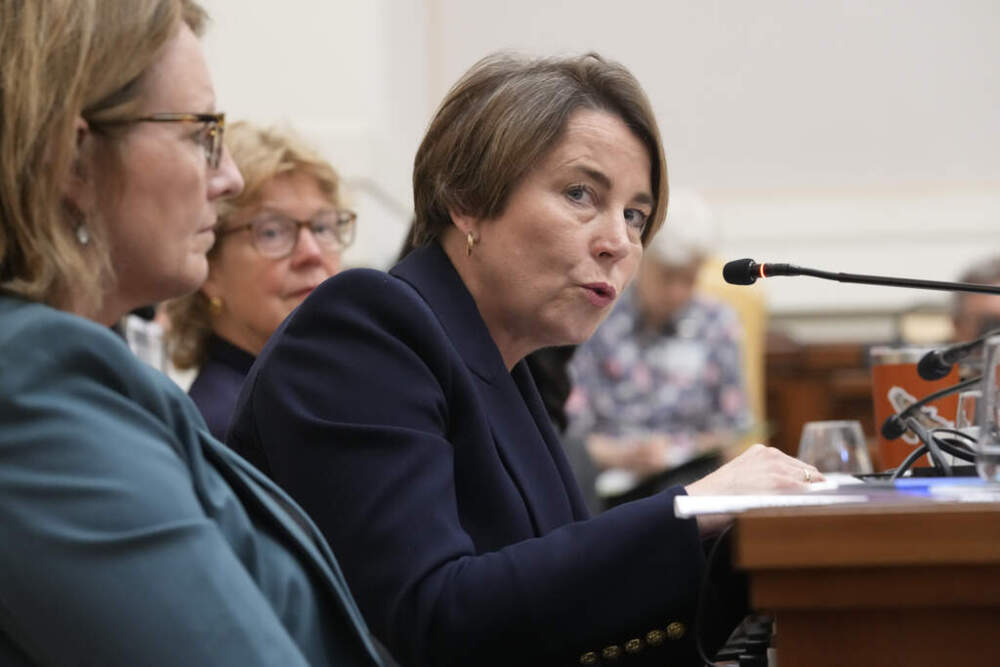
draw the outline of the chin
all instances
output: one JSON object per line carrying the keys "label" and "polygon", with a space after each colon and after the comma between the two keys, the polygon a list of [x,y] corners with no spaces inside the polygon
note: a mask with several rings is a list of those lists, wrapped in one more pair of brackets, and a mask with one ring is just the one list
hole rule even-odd
{"label": "chin", "polygon": [[553,342],[549,343],[550,346],[580,345],[587,341],[594,333],[597,327],[597,323],[591,324],[582,324],[564,330],[561,335]]}
{"label": "chin", "polygon": [[171,292],[161,296],[157,301],[184,296],[198,290],[208,277],[208,264],[204,254],[190,259],[184,269],[170,279],[163,278],[161,282],[165,292]]}

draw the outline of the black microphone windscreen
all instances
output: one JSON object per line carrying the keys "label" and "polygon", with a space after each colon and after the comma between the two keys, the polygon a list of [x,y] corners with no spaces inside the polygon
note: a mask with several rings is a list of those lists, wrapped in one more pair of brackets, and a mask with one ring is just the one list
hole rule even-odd
{"label": "black microphone windscreen", "polygon": [[945,362],[940,352],[936,350],[932,350],[924,355],[919,361],[917,365],[917,371],[919,376],[923,379],[929,381],[933,381],[941,379],[948,375],[952,369],[953,365]]}
{"label": "black microphone windscreen", "polygon": [[881,433],[884,438],[891,441],[901,437],[907,428],[905,424],[898,414],[893,414],[888,417],[881,426]]}
{"label": "black microphone windscreen", "polygon": [[723,269],[723,276],[725,281],[730,284],[739,285],[750,285],[754,283],[758,277],[754,271],[756,264],[753,259],[747,258],[727,262]]}

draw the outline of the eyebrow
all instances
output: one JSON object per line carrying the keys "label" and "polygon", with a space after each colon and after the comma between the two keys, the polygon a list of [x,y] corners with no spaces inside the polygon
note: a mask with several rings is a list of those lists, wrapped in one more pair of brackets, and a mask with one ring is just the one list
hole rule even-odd
{"label": "eyebrow", "polygon": [[[604,173],[594,168],[583,165],[574,165],[572,169],[585,175],[595,181],[605,189],[612,189],[612,180]],[[645,192],[640,192],[632,197],[632,201],[640,204],[653,205],[653,199],[651,195]]]}

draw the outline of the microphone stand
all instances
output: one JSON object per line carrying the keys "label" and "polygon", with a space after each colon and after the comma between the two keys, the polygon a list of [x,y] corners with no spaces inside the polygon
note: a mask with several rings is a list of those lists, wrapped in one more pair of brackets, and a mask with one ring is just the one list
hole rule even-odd
{"label": "microphone stand", "polygon": [[781,276],[807,276],[847,283],[935,290],[955,292],[966,292],[992,294],[1000,294],[1000,286],[979,284],[938,281],[824,271],[785,263],[758,263],[749,258],[727,262],[723,269],[723,277],[727,283],[739,285],[752,285],[757,279]]}
{"label": "microphone stand", "polygon": [[768,276],[788,275],[789,276],[802,275],[837,281],[838,282],[923,289],[946,291],[956,291],[991,294],[1000,294],[1000,287],[992,285],[925,280],[825,271],[792,265],[787,265],[787,271],[775,272]]}
{"label": "microphone stand", "polygon": [[883,423],[880,430],[882,436],[888,440],[894,440],[900,437],[907,429],[911,415],[925,405],[941,398],[975,385],[982,381],[982,376],[976,376],[940,390],[926,396],[907,407],[901,413],[890,415]]}

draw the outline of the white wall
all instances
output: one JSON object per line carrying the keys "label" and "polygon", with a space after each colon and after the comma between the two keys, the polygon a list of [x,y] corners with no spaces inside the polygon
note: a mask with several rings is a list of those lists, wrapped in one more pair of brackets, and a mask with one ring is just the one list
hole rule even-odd
{"label": "white wall", "polygon": [[[234,118],[287,119],[318,140],[348,179],[374,185],[400,205],[388,206],[362,189],[359,198],[364,233],[353,261],[384,266],[401,238],[411,200],[408,182],[413,153],[432,111],[450,84],[477,59],[500,47],[541,54],[595,50],[629,65],[647,90],[660,119],[672,182],[702,189],[714,207],[724,234],[722,255],[791,262],[827,269],[951,280],[966,263],[1000,249],[1000,137],[994,115],[999,107],[1000,9],[995,0],[813,0],[663,0],[505,0],[373,0],[369,2],[323,1],[211,0],[206,3],[216,20],[206,42],[222,105]],[[775,312],[904,307],[917,301],[943,301],[939,293],[845,286],[802,278],[773,281],[765,286]]]}

